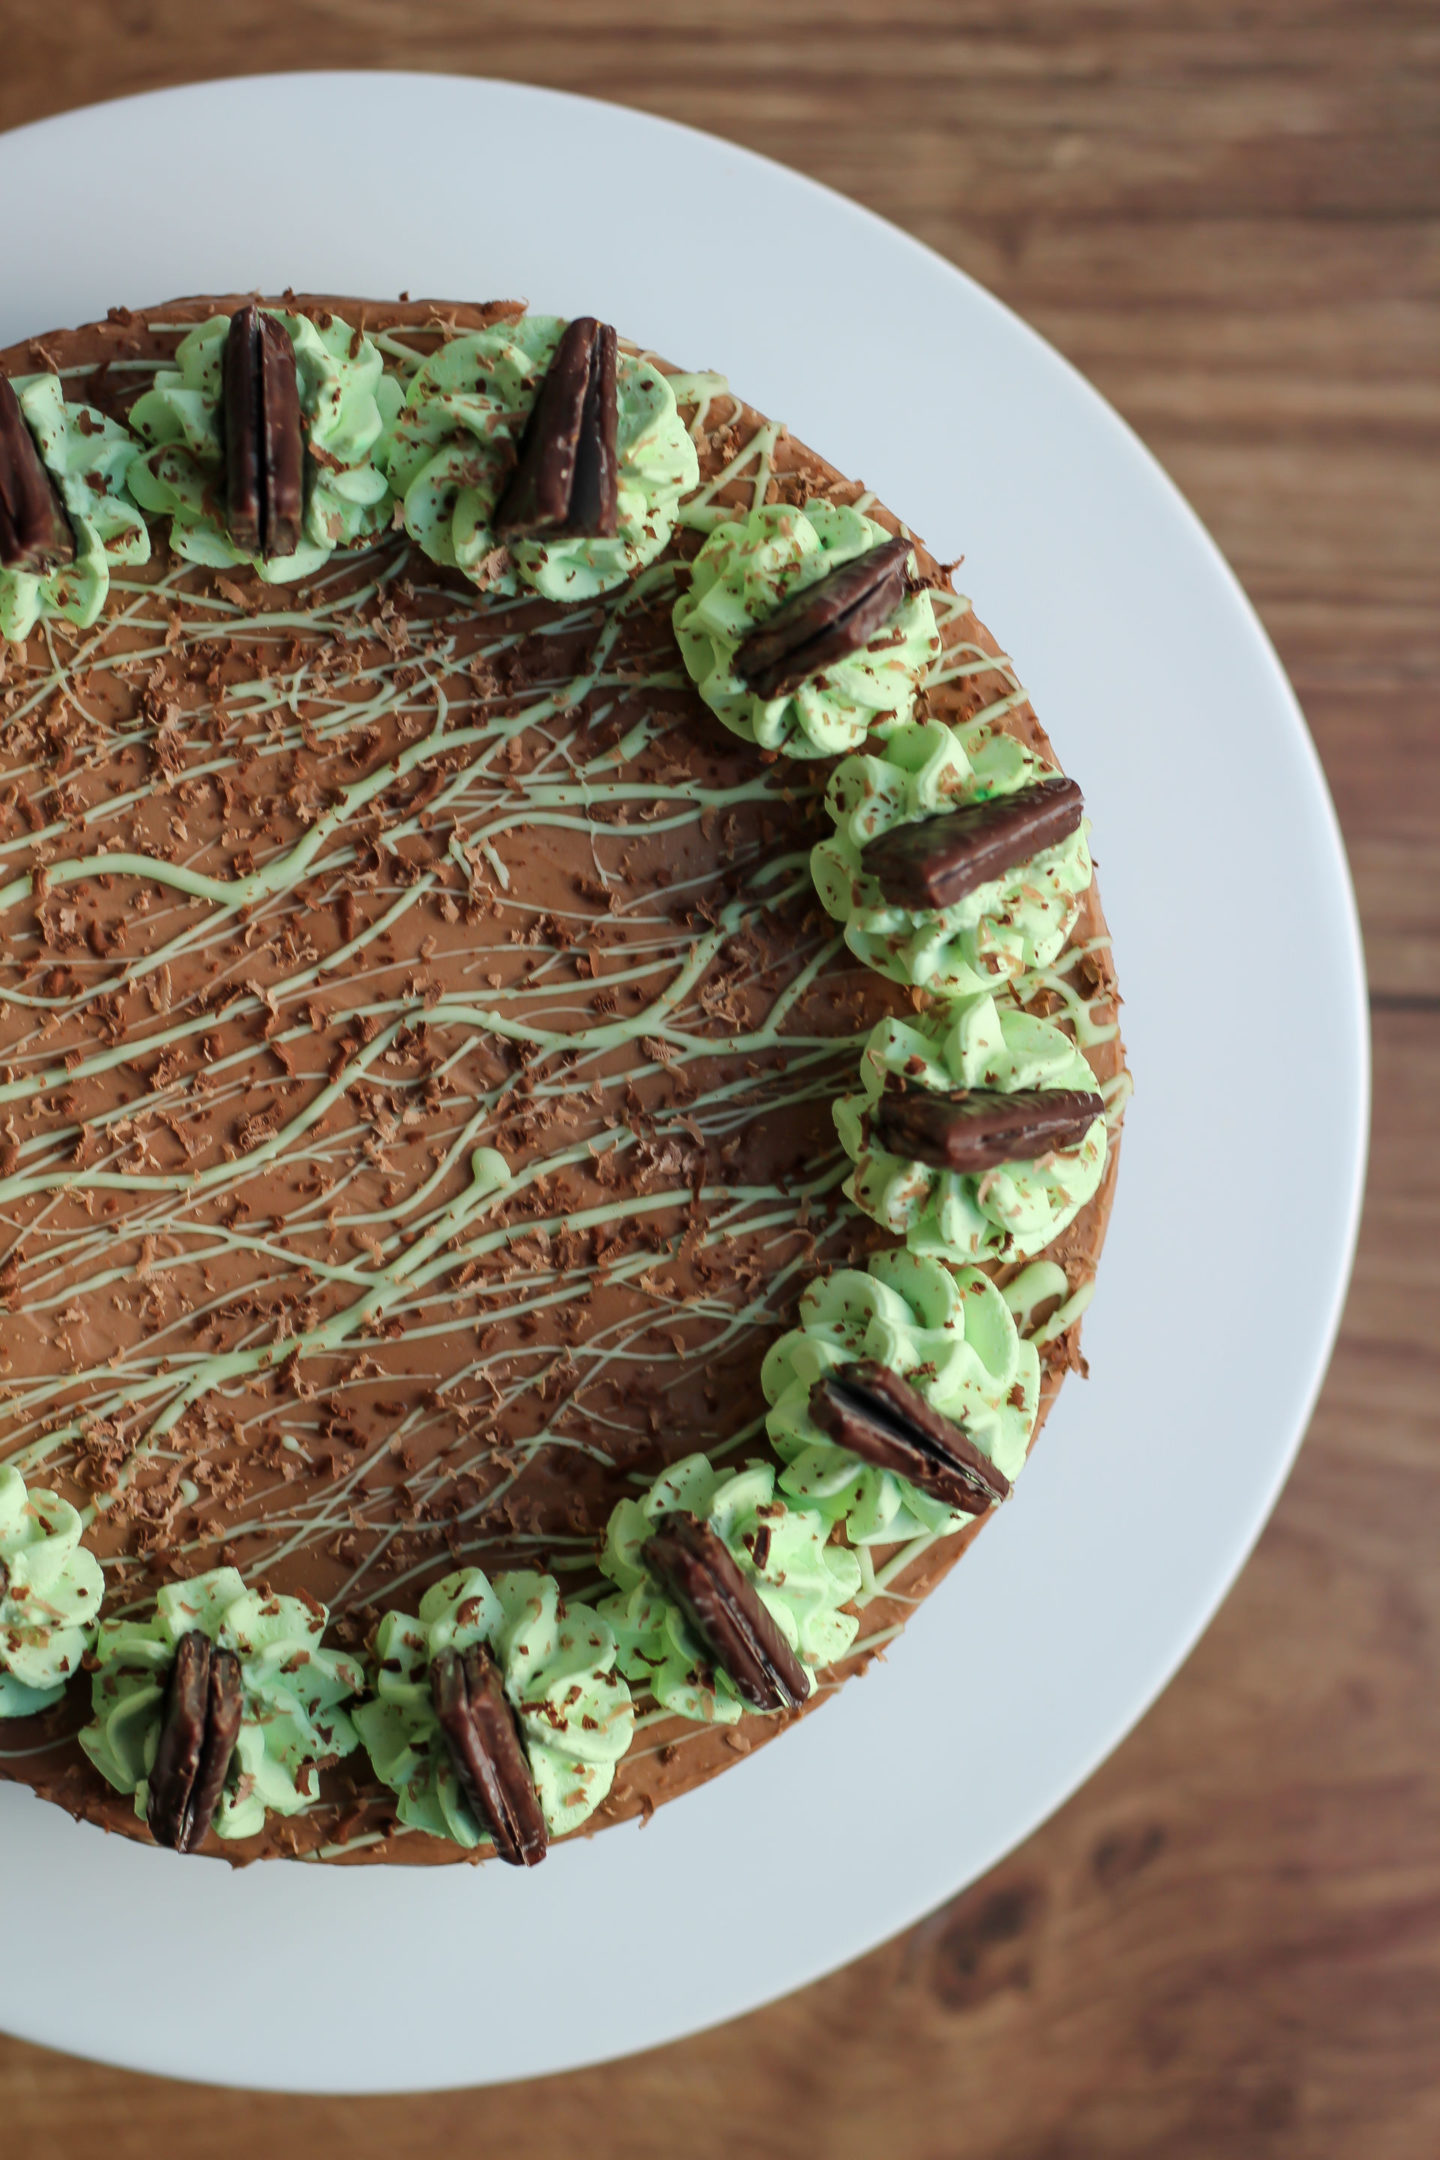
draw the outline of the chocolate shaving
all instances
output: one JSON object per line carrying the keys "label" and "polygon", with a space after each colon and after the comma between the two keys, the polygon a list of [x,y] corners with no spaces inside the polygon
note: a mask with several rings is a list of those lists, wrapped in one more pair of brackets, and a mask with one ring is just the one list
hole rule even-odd
{"label": "chocolate shaving", "polygon": [[498,541],[554,535],[612,537],[618,532],[617,343],[614,328],[584,316],[568,323],[536,396],[520,444],[518,460],[493,514],[492,528]]}
{"label": "chocolate shaving", "polygon": [[869,1120],[876,1138],[888,1152],[943,1170],[973,1174],[1013,1161],[1030,1161],[1051,1151],[1079,1147],[1095,1120],[1104,1115],[1104,1099],[1098,1092],[1058,1089],[1025,1089],[1008,1093],[982,1088],[938,1092],[909,1086],[892,1075]]}
{"label": "chocolate shaving", "polygon": [[282,323],[253,304],[238,310],[231,318],[223,360],[222,427],[225,441],[227,482],[226,519],[230,539],[244,553],[268,560],[292,556],[300,543],[303,512],[304,433],[293,345]]}
{"label": "chocolate shaving", "polygon": [[946,908],[1072,834],[1082,822],[1084,807],[1081,789],[1071,778],[1056,775],[1007,795],[983,800],[887,833],[866,848],[862,864],[891,904],[914,911]]}
{"label": "chocolate shaving", "polygon": [[675,1600],[716,1664],[726,1673],[744,1700],[761,1712],[795,1708],[809,1697],[807,1674],[776,1623],[716,1532],[690,1513],[676,1511],[662,1516],[641,1550],[646,1566]]}
{"label": "chocolate shaving", "polygon": [[462,1652],[443,1650],[431,1665],[432,1699],[461,1790],[476,1817],[491,1831],[498,1856],[508,1864],[530,1867],[544,1859],[548,1843],[546,1824],[515,1715],[506,1696],[500,1671],[489,1653],[478,1644]]}
{"label": "chocolate shaving", "polygon": [[75,560],[75,539],[64,506],[28,425],[18,397],[7,377],[0,376],[0,568],[39,574]]}
{"label": "chocolate shaving", "polygon": [[906,1380],[874,1360],[861,1360],[825,1374],[810,1390],[809,1409],[812,1421],[836,1443],[867,1462],[900,1475],[918,1489],[952,1508],[976,1515],[1010,1496],[1011,1483],[955,1423],[938,1413]]}
{"label": "chocolate shaving", "polygon": [[905,570],[912,543],[898,536],[878,545],[799,591],[745,637],[735,654],[734,671],[759,696],[768,701],[791,692],[823,668],[863,648],[902,603],[905,591]]}
{"label": "chocolate shaving", "polygon": [[239,1732],[244,1703],[240,1663],[233,1653],[215,1647],[198,1628],[181,1636],[170,1675],[162,1729],[148,1783],[147,1823],[156,1842],[181,1852],[193,1852],[203,1843],[222,1792]]}

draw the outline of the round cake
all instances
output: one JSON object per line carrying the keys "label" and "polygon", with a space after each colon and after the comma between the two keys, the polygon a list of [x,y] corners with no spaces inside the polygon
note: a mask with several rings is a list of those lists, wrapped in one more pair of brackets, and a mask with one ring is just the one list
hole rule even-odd
{"label": "round cake", "polygon": [[554,1839],[649,1813],[775,1736],[878,1654],[1011,1489],[1078,1348],[1110,1206],[1128,1079],[1085,814],[1007,658],[908,527],[711,373],[683,373],[588,316],[566,322],[512,305],[285,296],[189,298],[41,337],[0,356],[0,1773],[107,1827],[193,1854],[534,1864]]}

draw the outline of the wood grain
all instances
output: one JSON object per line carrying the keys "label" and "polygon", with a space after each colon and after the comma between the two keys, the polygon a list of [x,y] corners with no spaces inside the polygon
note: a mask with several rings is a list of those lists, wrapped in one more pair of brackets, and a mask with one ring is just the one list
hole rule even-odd
{"label": "wood grain", "polygon": [[3,2148],[49,2160],[144,2160],[168,2148],[228,2160],[263,2151],[328,2160],[494,2149],[514,2160],[829,2156],[927,2160],[1433,2160],[1440,2147],[1440,1576],[1436,1566],[1440,1101],[1440,488],[1440,37],[1429,0],[989,0],[706,0],[549,0],[543,10],[471,0],[232,0],[223,11],[172,0],[0,0],[0,124],[163,83],[264,68],[399,64],[526,78],[641,105],[745,141],[856,195],[962,263],[1049,334],[1110,396],[1176,475],[1244,577],[1301,693],[1332,781],[1361,895],[1376,1008],[1377,1122],[1368,1214],[1341,1346],[1301,1463],[1249,1568],[1184,1672],[1133,1737],[1057,1818],[989,1878],[906,1937],[776,2009],[652,2056],[545,2084],[396,2101],[271,2101],[144,2081],[0,2041]]}

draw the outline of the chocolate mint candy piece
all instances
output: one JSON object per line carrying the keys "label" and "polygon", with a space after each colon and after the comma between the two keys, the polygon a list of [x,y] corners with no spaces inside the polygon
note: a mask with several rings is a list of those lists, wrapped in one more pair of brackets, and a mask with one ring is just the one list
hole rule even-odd
{"label": "chocolate mint candy piece", "polygon": [[776,1623],[716,1532],[690,1513],[676,1511],[661,1517],[640,1551],[647,1568],[675,1600],[716,1664],[727,1674],[743,1699],[760,1712],[794,1708],[808,1698],[807,1674]]}
{"label": "chocolate mint candy piece", "polygon": [[749,632],[735,654],[734,671],[761,698],[770,700],[789,693],[827,666],[863,648],[903,602],[910,541],[896,537],[878,545],[793,595],[772,615]]}
{"label": "chocolate mint candy piece", "polygon": [[893,1075],[871,1115],[871,1127],[880,1144],[890,1153],[950,1172],[979,1173],[1011,1161],[1030,1161],[1050,1151],[1078,1147],[1096,1119],[1104,1115],[1104,1099],[1097,1091],[1028,1088],[1008,1093],[982,1088],[937,1092],[895,1083]]}
{"label": "chocolate mint candy piece", "polygon": [[149,1781],[147,1823],[156,1842],[179,1850],[184,1834],[205,1737],[211,1643],[200,1630],[191,1630],[180,1639],[169,1679],[163,1722]]}
{"label": "chocolate mint candy piece", "polygon": [[194,1851],[202,1844],[221,1793],[239,1731],[243,1701],[239,1661],[232,1653],[216,1648],[198,1628],[181,1636],[169,1680],[163,1723],[149,1782],[147,1824],[157,1842],[182,1852]]}
{"label": "chocolate mint candy piece", "polygon": [[889,832],[866,847],[862,864],[891,904],[914,911],[945,909],[1071,835],[1083,821],[1082,791],[1074,780],[1056,775],[1005,796],[989,798]]}
{"label": "chocolate mint candy piece", "polygon": [[518,460],[493,514],[492,526],[497,539],[512,540],[553,535],[613,537],[618,530],[617,395],[616,386],[617,342],[613,328],[586,316],[568,323],[539,389],[520,443]]}
{"label": "chocolate mint candy piece", "polygon": [[478,1644],[462,1652],[443,1650],[431,1664],[432,1699],[461,1790],[477,1819],[491,1832],[499,1858],[511,1865],[532,1866],[544,1859],[548,1843],[546,1824],[516,1720],[494,1659]]}
{"label": "chocolate mint candy piece", "polygon": [[202,1844],[223,1791],[241,1727],[244,1697],[239,1657],[224,1648],[214,1647],[211,1654],[208,1688],[206,1729],[190,1802],[185,1833],[178,1849],[192,1851]]}
{"label": "chocolate mint candy piece", "polygon": [[618,408],[616,379],[617,335],[610,325],[598,325],[584,404],[566,531],[575,536],[614,537],[618,531],[618,465],[617,442]]}
{"label": "chocolate mint candy piece", "polygon": [[304,434],[293,345],[282,323],[252,304],[232,315],[224,352],[222,417],[227,473],[226,520],[230,539],[244,553],[267,560],[294,555],[300,542],[303,514]]}
{"label": "chocolate mint candy piece", "polygon": [[63,504],[26,421],[19,399],[8,378],[0,375],[0,568],[38,574],[75,560],[75,541]]}
{"label": "chocolate mint candy piece", "polygon": [[896,1473],[920,1490],[952,1508],[976,1515],[984,1513],[992,1502],[1009,1498],[1011,1483],[956,1424],[939,1413],[900,1376],[874,1360],[861,1360],[825,1374],[812,1388],[808,1402],[811,1419],[834,1442],[872,1465]]}

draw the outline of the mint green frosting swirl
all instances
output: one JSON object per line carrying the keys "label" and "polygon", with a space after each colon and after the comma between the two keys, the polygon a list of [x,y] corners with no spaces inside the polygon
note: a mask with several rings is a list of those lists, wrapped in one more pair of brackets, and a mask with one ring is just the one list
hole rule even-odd
{"label": "mint green frosting swirl", "polygon": [[74,1507],[48,1490],[28,1490],[18,1470],[0,1465],[0,1719],[35,1714],[58,1702],[90,1643],[104,1591],[103,1573],[97,1558],[81,1544],[82,1522]]}
{"label": "mint green frosting swirl", "polygon": [[191,330],[176,349],[174,369],[162,369],[131,410],[131,426],[145,443],[130,471],[131,490],[146,512],[171,517],[171,546],[184,559],[217,569],[248,565],[268,584],[290,583],[320,569],[335,550],[375,538],[390,522],[389,488],[380,458],[381,440],[402,399],[401,386],[384,371],[381,354],[370,340],[334,316],[322,326],[307,317],[270,310],[293,340],[306,442],[306,503],[302,540],[293,555],[264,562],[234,547],[223,521],[225,470],[219,415],[228,316],[215,317]]}
{"label": "mint green frosting swirl", "polygon": [[433,1705],[430,1680],[431,1663],[441,1651],[487,1645],[500,1666],[507,1697],[516,1714],[548,1830],[557,1837],[582,1825],[609,1792],[617,1764],[631,1744],[634,1716],[629,1688],[615,1672],[616,1644],[604,1620],[582,1603],[565,1601],[553,1576],[522,1571],[499,1574],[492,1584],[481,1570],[453,1572],[425,1593],[417,1617],[391,1611],[382,1618],[376,1640],[375,1700],[359,1705],[353,1717],[379,1778],[397,1794],[400,1822],[470,1849],[492,1841],[461,1792]]}
{"label": "mint green frosting swirl", "polygon": [[597,1608],[615,1631],[621,1670],[669,1713],[700,1722],[732,1724],[749,1709],[726,1674],[716,1668],[679,1608],[648,1572],[640,1551],[659,1517],[676,1510],[694,1514],[717,1533],[804,1666],[813,1693],[818,1669],[844,1656],[856,1637],[859,1617],[842,1609],[860,1589],[861,1569],[855,1553],[827,1542],[827,1526],[815,1512],[790,1506],[776,1495],[774,1466],[755,1461],[738,1471],[713,1466],[704,1454],[694,1454],[667,1470],[641,1499],[622,1499],[612,1512],[599,1565],[619,1588]]}
{"label": "mint green frosting swirl", "polygon": [[224,1567],[160,1589],[151,1618],[102,1621],[96,1641],[92,1694],[93,1721],[79,1733],[80,1745],[107,1781],[121,1793],[134,1793],[136,1816],[145,1819],[149,1776],[158,1743],[170,1670],[180,1637],[196,1628],[240,1659],[244,1697],[242,1726],[225,1788],[212,1822],[220,1838],[243,1838],[261,1831],[268,1813],[293,1817],[318,1799],[318,1766],[354,1751],[358,1737],[343,1706],[365,1683],[359,1662],[319,1646],[328,1618],[324,1607],[248,1589],[236,1569]]}
{"label": "mint green frosting swirl", "polygon": [[684,663],[704,702],[733,733],[764,748],[797,757],[832,756],[854,749],[873,730],[884,733],[909,720],[921,680],[940,653],[941,643],[929,592],[923,589],[906,597],[887,628],[866,647],[832,664],[792,693],[765,701],[734,672],[734,658],[743,638],[787,601],[834,570],[892,537],[885,528],[855,509],[816,500],[802,507],[779,504],[758,506],[745,518],[720,524],[705,542],[693,562],[690,583],[674,604],[673,625]]}
{"label": "mint green frosting swirl", "polygon": [[12,642],[25,639],[38,621],[60,617],[84,629],[97,620],[106,602],[112,567],[145,563],[150,555],[149,531],[128,490],[127,479],[136,448],[126,430],[89,405],[66,403],[60,378],[48,373],[11,381],[28,425],[64,503],[76,542],[74,562],[39,573],[0,568],[0,634]]}
{"label": "mint green frosting swirl", "polygon": [[1000,1290],[975,1267],[953,1271],[937,1261],[901,1249],[872,1257],[867,1272],[844,1269],[811,1284],[800,1301],[800,1325],[773,1344],[762,1369],[762,1385],[771,1407],[766,1430],[786,1466],[779,1484],[827,1522],[843,1521],[851,1543],[861,1545],[948,1534],[971,1521],[892,1473],[866,1464],[831,1441],[809,1417],[809,1391],[823,1374],[863,1357],[874,1359],[906,1378],[939,1412],[954,1420],[1012,1481],[1023,1465],[1039,1402],[1039,1356],[1033,1344],[1022,1341]]}
{"label": "mint green frosting swirl", "polygon": [[612,538],[572,536],[497,543],[491,522],[539,387],[566,326],[563,318],[531,315],[449,340],[414,375],[387,449],[391,485],[402,502],[405,528],[432,561],[459,570],[480,588],[511,596],[524,584],[551,600],[588,599],[617,587],[659,555],[673,532],[680,497],[699,484],[698,456],[668,380],[652,362],[622,351],[617,360],[618,533]]}
{"label": "mint green frosting swirl", "polygon": [[953,996],[970,996],[1049,964],[1061,951],[1078,918],[1079,900],[1093,876],[1087,841],[1088,825],[946,909],[914,912],[889,904],[864,866],[862,849],[874,837],[976,800],[1007,794],[1044,775],[1047,769],[1008,736],[992,735],[967,754],[958,733],[936,720],[895,729],[880,754],[848,757],[834,770],[826,799],[837,832],[812,850],[811,871],[822,905],[845,926],[845,942],[858,958],[892,980]]}
{"label": "mint green frosting swirl", "polygon": [[836,1129],[856,1170],[843,1189],[873,1219],[904,1238],[911,1251],[954,1260],[1004,1260],[1036,1253],[1070,1223],[1101,1182],[1107,1151],[1106,1119],[1098,1115],[1078,1146],[969,1175],[947,1171],[890,1154],[865,1137],[864,1119],[879,1101],[889,1074],[935,1092],[967,1088],[1015,1090],[1038,1088],[1094,1090],[1095,1077],[1078,1046],[1054,1024],[984,995],[909,1022],[887,1017],[873,1029],[861,1057],[861,1094],[841,1098],[832,1105]]}

